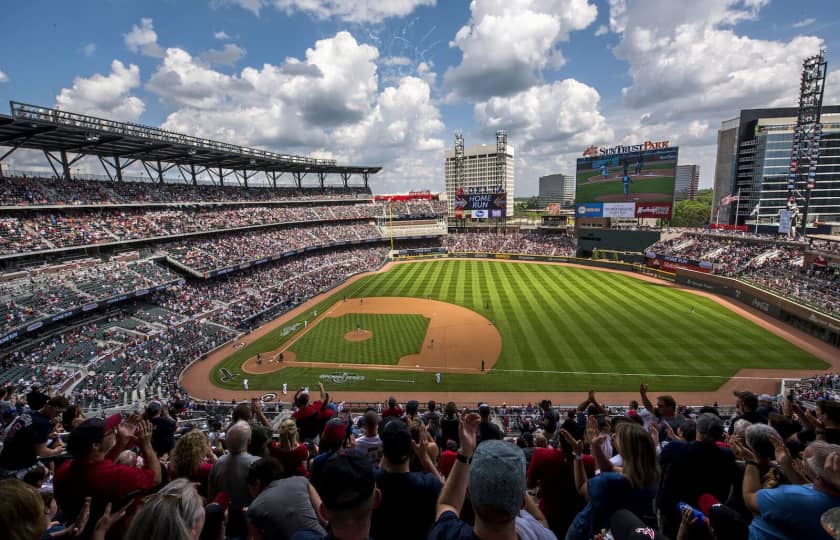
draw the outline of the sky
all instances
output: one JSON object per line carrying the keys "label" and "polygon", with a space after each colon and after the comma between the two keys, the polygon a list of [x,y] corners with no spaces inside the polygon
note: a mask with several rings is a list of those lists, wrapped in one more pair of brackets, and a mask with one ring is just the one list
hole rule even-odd
{"label": "sky", "polygon": [[[588,145],[608,146],[663,139],[680,146],[679,164],[700,164],[701,188],[713,185],[717,128],[744,108],[796,106],[801,61],[826,47],[829,71],[824,104],[840,104],[840,13],[834,0],[478,0],[178,0],[60,2],[31,0],[5,5],[0,52],[0,102],[12,100],[143,124],[232,143],[292,154],[335,159],[340,163],[384,167],[370,182],[375,194],[427,189],[443,191],[443,153],[454,146],[454,132],[462,131],[466,145],[495,144],[495,130],[505,129],[516,152],[516,196],[536,195],[540,175],[574,172],[575,160]],[[4,168],[30,169],[47,166],[41,154],[19,151],[3,161]],[[82,171],[101,173],[98,162],[88,158],[76,166]]]}

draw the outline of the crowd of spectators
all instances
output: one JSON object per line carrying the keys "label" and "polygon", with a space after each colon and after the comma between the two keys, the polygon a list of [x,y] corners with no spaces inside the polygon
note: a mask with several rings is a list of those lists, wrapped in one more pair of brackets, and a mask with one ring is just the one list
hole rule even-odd
{"label": "crowd of spectators", "polygon": [[109,182],[83,179],[61,180],[52,178],[0,176],[0,206],[63,205],[101,205],[157,203],[226,202],[245,202],[364,199],[369,200],[373,197],[368,187],[309,187],[301,188],[282,186],[277,188],[261,186],[246,187],[237,185],[220,186],[214,185],[197,185],[149,182]]}
{"label": "crowd of spectators", "polygon": [[435,199],[430,200],[422,199],[411,199],[409,200],[382,200],[376,201],[376,217],[400,219],[405,217],[418,218],[430,218],[444,216],[447,212],[446,202]]}
{"label": "crowd of spectators", "polygon": [[773,290],[799,301],[809,304],[821,311],[835,315],[840,315],[840,272],[824,268],[814,268],[803,270],[801,264],[789,264],[798,259],[788,253],[750,266],[741,275],[742,279]]}
{"label": "crowd of spectators", "polygon": [[288,223],[369,219],[374,217],[375,207],[369,203],[356,203],[310,206],[239,206],[223,208],[203,207],[179,208],[116,208],[28,213],[22,217],[7,217],[0,219],[0,231],[9,231],[9,235],[0,240],[0,255],[21,253],[85,245],[172,236],[226,229]]}
{"label": "crowd of spectators", "polygon": [[447,235],[443,245],[451,252],[517,253],[535,255],[574,256],[577,248],[576,239],[568,235],[551,235],[536,233],[502,233],[484,232],[480,233],[467,232]]}
{"label": "crowd of spectators", "polygon": [[[796,400],[738,391],[733,397],[736,415],[724,421],[715,405],[687,409],[668,395],[656,396],[655,406],[642,383],[639,399],[613,413],[591,391],[578,406],[565,411],[544,400],[532,422],[522,423],[517,434],[506,429],[486,403],[473,408],[390,399],[379,405],[353,410],[337,404],[321,384],[314,394],[303,388],[294,393],[291,406],[270,420],[260,400],[229,405],[226,417],[200,422],[190,398],[173,388],[138,411],[89,418],[68,398],[33,388],[25,395],[4,389],[0,395],[4,426],[0,465],[0,519],[9,538],[36,540],[47,531],[85,538],[198,538],[354,539],[606,539],[837,539],[840,488],[840,403],[825,398],[813,410],[804,410]],[[819,385],[837,382],[824,376]]]}
{"label": "crowd of spectators", "polygon": [[381,238],[381,233],[374,224],[363,222],[317,225],[256,231],[205,238],[190,239],[181,241],[165,246],[168,256],[185,266],[199,272],[228,267],[269,257],[277,256],[300,249],[329,246],[335,243],[363,240],[373,240]]}
{"label": "crowd of spectators", "polygon": [[822,400],[829,400],[840,401],[840,373],[828,373],[798,380],[790,386],[794,399],[810,402],[816,402]]}
{"label": "crowd of spectators", "polygon": [[39,267],[22,272],[11,279],[0,282],[0,334],[35,319],[68,311],[90,303],[176,281],[180,277],[168,270],[150,261],[127,262],[119,261],[107,262],[86,260],[53,267]]}

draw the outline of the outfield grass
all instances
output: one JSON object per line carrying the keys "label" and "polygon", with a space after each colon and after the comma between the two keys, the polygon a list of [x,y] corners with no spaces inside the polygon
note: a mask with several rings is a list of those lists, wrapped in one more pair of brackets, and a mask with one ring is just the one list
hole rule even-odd
{"label": "outfield grass", "polygon": [[[590,389],[633,391],[643,379],[656,391],[715,390],[740,368],[826,369],[827,364],[709,299],[676,289],[617,274],[557,265],[445,260],[396,265],[390,271],[364,278],[316,306],[319,313],[343,297],[402,296],[442,300],[474,310],[493,320],[502,336],[503,350],[491,373],[483,375],[444,374],[441,385],[435,384],[433,373],[357,370],[366,380],[341,385],[345,390],[490,391],[566,391]],[[276,390],[285,382],[292,388],[316,383],[320,375],[338,370],[287,368],[271,374],[248,377],[252,389]],[[273,350],[290,337],[275,331],[230,356],[220,365],[237,374],[243,360],[258,353]],[[240,389],[240,378],[222,384],[215,369],[210,378],[221,387]],[[311,318],[307,312],[298,319]]]}
{"label": "outfield grass", "polygon": [[[421,315],[395,314],[347,314],[340,317],[324,319],[298,341],[291,346],[289,350],[295,353],[297,362],[342,362],[370,364],[385,364],[396,365],[402,356],[420,353],[425,335],[429,324],[429,319]],[[359,328],[372,331],[372,337],[364,341],[352,342],[343,338],[346,333],[355,331]]]}
{"label": "outfield grass", "polygon": [[[644,164],[642,171],[665,169],[676,169],[676,163],[672,161],[666,162],[657,162],[649,164]],[[590,169],[584,169],[576,173],[576,181],[579,183],[584,181],[591,177],[601,175],[600,168],[592,168]],[[612,165],[607,168],[609,173],[612,174],[623,171],[623,165]],[[633,171],[636,163],[631,161],[630,170]]]}
{"label": "outfield grass", "polygon": [[[662,193],[661,202],[671,202],[673,197],[674,183],[674,177],[661,177],[647,178],[633,177],[629,185],[630,194],[628,196],[631,200],[634,193]],[[581,201],[599,201],[599,198],[606,195],[623,194],[623,183],[620,179],[612,181],[578,185],[576,189],[576,200]]]}

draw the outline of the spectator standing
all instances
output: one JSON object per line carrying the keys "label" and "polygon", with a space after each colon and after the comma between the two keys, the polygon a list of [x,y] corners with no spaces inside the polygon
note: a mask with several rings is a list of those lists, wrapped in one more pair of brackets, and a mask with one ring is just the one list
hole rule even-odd
{"label": "spectator standing", "polygon": [[248,423],[251,429],[251,439],[248,448],[248,453],[257,457],[268,457],[268,444],[271,440],[272,436],[272,431],[270,423],[263,412],[260,400],[257,398],[253,398],[250,403],[240,403],[234,409],[232,417],[233,422],[242,421]]}
{"label": "spectator standing", "polygon": [[378,467],[383,451],[383,442],[378,432],[379,422],[379,416],[375,410],[371,409],[365,412],[363,419],[363,424],[364,434],[356,439],[356,448],[369,456],[372,466]]}
{"label": "spectator standing", "polygon": [[171,540],[197,540],[203,528],[205,521],[205,513],[203,501],[192,482],[185,478],[181,478],[173,481],[165,486],[158,492],[145,499],[142,507],[134,517],[125,536],[125,540],[146,540],[164,538]]}
{"label": "spectator standing", "polygon": [[320,434],[324,426],[333,415],[334,411],[327,406],[329,396],[324,390],[323,384],[319,383],[320,399],[312,403],[309,403],[310,395],[303,387],[295,393],[294,402],[297,408],[292,416],[296,420],[300,438],[306,442],[311,442]]}
{"label": "spectator standing", "polygon": [[314,485],[321,499],[318,512],[320,517],[330,525],[330,532],[327,536],[312,530],[301,530],[294,534],[292,540],[353,540],[369,538],[372,512],[380,505],[381,494],[376,487],[374,472],[367,455],[355,449],[339,449],[327,458],[323,466],[321,476],[313,477]]}
{"label": "spectator standing", "polygon": [[669,433],[664,424],[667,423],[673,432],[676,432],[682,425],[684,417],[677,414],[677,407],[676,400],[671,395],[661,395],[656,398],[657,403],[655,409],[647,395],[648,388],[646,384],[640,384],[640,397],[646,410],[640,412],[645,425],[649,425],[653,420],[659,425],[659,442],[666,442],[670,441]]}
{"label": "spectator standing", "polygon": [[716,444],[723,439],[724,428],[722,420],[712,413],[703,413],[696,420],[696,440],[692,442],[673,441],[664,448],[660,456],[662,475],[657,501],[657,508],[663,524],[663,531],[666,535],[675,536],[682,516],[677,508],[678,502],[686,502],[696,508],[700,495],[709,494],[719,501],[726,501],[737,476],[735,457],[730,449]]}
{"label": "spectator standing", "polygon": [[27,413],[20,414],[5,431],[4,444],[0,453],[0,477],[16,476],[21,479],[30,470],[34,467],[39,466],[38,459],[59,455],[64,452],[64,446],[58,440],[52,448],[48,448],[48,439],[54,428],[53,424],[56,418],[60,417],[69,406],[67,399],[62,396],[57,396],[48,400],[40,409]]}
{"label": "spectator standing", "polygon": [[230,498],[229,518],[226,528],[226,536],[230,538],[245,538],[247,533],[242,509],[250,503],[251,497],[247,482],[249,467],[257,458],[247,452],[251,434],[251,429],[247,422],[240,420],[227,430],[225,441],[229,453],[220,457],[213,466],[210,475],[208,493],[209,499],[214,499],[219,492],[226,492]]}
{"label": "spectator standing", "polygon": [[171,479],[186,478],[199,484],[198,493],[206,498],[210,472],[217,459],[210,446],[207,436],[198,429],[193,429],[180,437],[170,455],[169,471]]}
{"label": "spectator standing", "polygon": [[488,404],[482,403],[479,407],[479,412],[480,420],[477,435],[477,443],[480,444],[485,441],[492,440],[500,440],[503,438],[501,430],[495,423],[490,420],[491,408]]}
{"label": "spectator standing", "polygon": [[[121,418],[118,413],[105,419],[96,418],[87,419],[71,432],[67,444],[67,450],[73,458],[60,466],[55,474],[54,482],[55,498],[63,513],[65,519],[75,519],[83,508],[85,497],[91,497],[90,518],[79,538],[91,538],[95,524],[103,514],[107,504],[123,506],[134,499],[125,500],[128,495],[138,496],[150,491],[161,482],[162,474],[160,463],[151,443],[152,429],[151,423],[145,420],[138,422],[136,434],[140,453],[143,458],[143,468],[117,464],[106,458],[118,449],[117,438]],[[115,525],[108,537],[120,537],[130,521],[130,516]]]}
{"label": "spectator standing", "polygon": [[[374,540],[396,538],[424,540],[435,519],[435,505],[442,486],[442,478],[428,454],[428,449],[424,441],[426,434],[421,432],[420,443],[414,443],[408,426],[403,421],[391,421],[386,424],[381,435],[383,446],[383,457],[380,469],[375,471],[376,484],[382,496],[380,506],[374,511],[371,524],[371,536]],[[424,467],[424,472],[409,472],[409,459],[414,452]],[[402,512],[407,501],[411,501],[413,513],[411,527],[405,527],[405,517]]]}
{"label": "spectator standing", "polygon": [[382,415],[383,419],[393,417],[397,418],[401,418],[406,412],[399,406],[397,401],[395,397],[391,396],[388,400],[388,407],[383,411]]}
{"label": "spectator standing", "polygon": [[446,404],[444,411],[444,415],[441,421],[441,436],[444,441],[453,440],[457,445],[459,442],[459,438],[460,422],[457,413],[457,405],[451,401]]}
{"label": "spectator standing", "polygon": [[169,415],[168,408],[159,401],[154,400],[148,404],[145,411],[147,418],[153,426],[152,445],[155,451],[159,457],[169,453],[175,445],[174,437],[177,425],[175,420]]}
{"label": "spectator standing", "polygon": [[308,471],[306,466],[309,456],[309,452],[307,446],[299,442],[297,426],[295,420],[291,418],[287,418],[281,424],[279,431],[279,439],[271,444],[270,449],[271,456],[279,461],[282,465],[285,476],[308,476]]}
{"label": "spectator standing", "polygon": [[316,513],[321,504],[320,496],[304,476],[287,476],[282,467],[281,463],[273,458],[258,460],[251,465],[248,475],[248,485],[253,499],[249,506],[246,514],[250,538],[257,540],[289,540],[297,530],[309,530],[321,535],[325,534],[325,530],[319,521]]}

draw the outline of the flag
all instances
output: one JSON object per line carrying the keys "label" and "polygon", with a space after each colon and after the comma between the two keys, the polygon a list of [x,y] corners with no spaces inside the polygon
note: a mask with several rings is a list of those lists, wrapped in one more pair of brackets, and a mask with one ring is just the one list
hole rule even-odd
{"label": "flag", "polygon": [[750,216],[757,215],[759,211],[760,205],[760,200],[753,209],[750,214]]}
{"label": "flag", "polygon": [[723,197],[720,202],[721,206],[726,206],[730,204],[732,202],[738,201],[739,199],[739,195],[728,195],[724,197]]}

